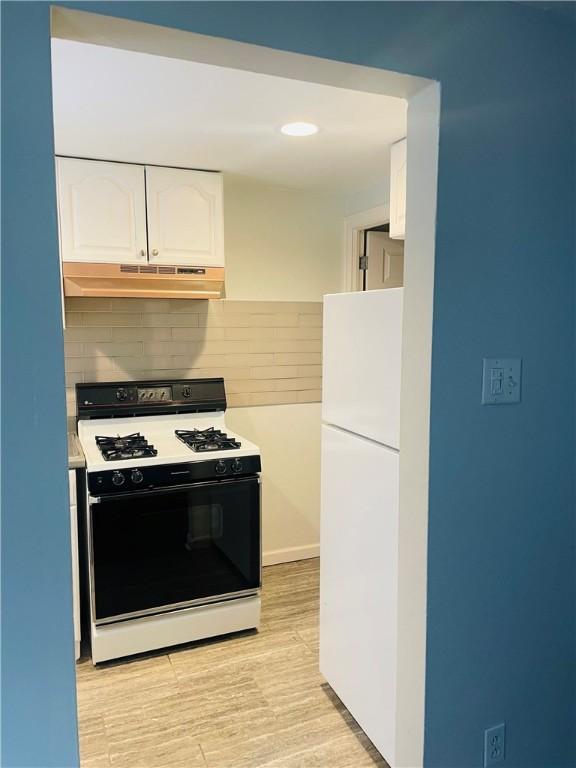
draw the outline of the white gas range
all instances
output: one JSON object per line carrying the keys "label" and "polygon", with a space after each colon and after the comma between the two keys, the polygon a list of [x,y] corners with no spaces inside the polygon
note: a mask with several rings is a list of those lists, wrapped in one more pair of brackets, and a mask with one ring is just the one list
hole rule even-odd
{"label": "white gas range", "polygon": [[78,434],[86,459],[86,545],[93,663],[209,637],[257,627],[260,615],[261,560],[260,453],[257,446],[225,428],[226,399],[223,379],[202,379],[77,385]]}

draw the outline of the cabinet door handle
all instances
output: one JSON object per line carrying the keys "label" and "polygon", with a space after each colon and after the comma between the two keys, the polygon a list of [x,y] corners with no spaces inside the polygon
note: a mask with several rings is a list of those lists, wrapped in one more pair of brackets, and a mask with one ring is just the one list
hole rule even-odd
{"label": "cabinet door handle", "polygon": [[141,249],[139,253],[139,255],[141,258],[145,258],[146,254],[145,250],[143,249]]}
{"label": "cabinet door handle", "polygon": [[152,256],[156,256],[158,255],[158,251],[157,249],[153,249],[151,253],[152,253]]}

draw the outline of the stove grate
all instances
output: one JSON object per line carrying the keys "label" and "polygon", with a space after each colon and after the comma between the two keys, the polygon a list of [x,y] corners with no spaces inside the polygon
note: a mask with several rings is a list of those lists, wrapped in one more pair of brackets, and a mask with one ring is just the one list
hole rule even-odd
{"label": "stove grate", "polygon": [[124,436],[96,436],[95,441],[102,455],[106,461],[114,461],[135,458],[153,457],[157,455],[158,451],[154,446],[149,444],[147,440],[142,434],[138,432]]}
{"label": "stove grate", "polygon": [[189,430],[176,430],[175,433],[178,438],[192,450],[198,452],[204,452],[236,449],[241,447],[241,443],[220,430],[212,427],[202,430],[197,429]]}

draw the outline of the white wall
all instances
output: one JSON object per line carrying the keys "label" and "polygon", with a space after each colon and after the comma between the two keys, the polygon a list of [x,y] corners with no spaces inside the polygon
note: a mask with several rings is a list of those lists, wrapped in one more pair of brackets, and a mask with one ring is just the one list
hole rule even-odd
{"label": "white wall", "polygon": [[[345,198],[344,203],[345,215],[348,216],[375,208],[388,203],[390,198],[390,180],[387,174],[378,185],[358,190],[349,194]],[[386,152],[390,153],[390,148],[386,148]]]}
{"label": "white wall", "polygon": [[228,427],[258,444],[262,452],[262,493],[263,549],[264,565],[317,556],[319,552],[320,460],[321,403],[310,403],[228,409],[226,416]]}
{"label": "white wall", "polygon": [[[344,200],[338,197],[272,186],[236,176],[226,175],[224,179],[225,207],[226,296],[235,300],[298,301],[321,301],[324,294],[340,290],[342,263]],[[319,555],[320,478],[320,403],[229,408],[226,418],[230,428],[258,444],[262,452],[263,563],[267,565]]]}
{"label": "white wall", "polygon": [[342,247],[342,223],[344,215],[344,201],[339,197],[273,186],[236,176],[224,175],[226,279],[226,294],[228,298],[241,300],[320,301],[324,293],[339,291]]}

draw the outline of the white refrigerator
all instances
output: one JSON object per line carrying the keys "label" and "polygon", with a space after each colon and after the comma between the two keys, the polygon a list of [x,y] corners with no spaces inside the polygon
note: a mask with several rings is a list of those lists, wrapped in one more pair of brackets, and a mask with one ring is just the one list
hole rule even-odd
{"label": "white refrigerator", "polygon": [[320,574],[320,668],[324,677],[388,763],[395,766],[397,610],[397,577],[398,557],[400,384],[403,288],[329,295],[324,300]]}

